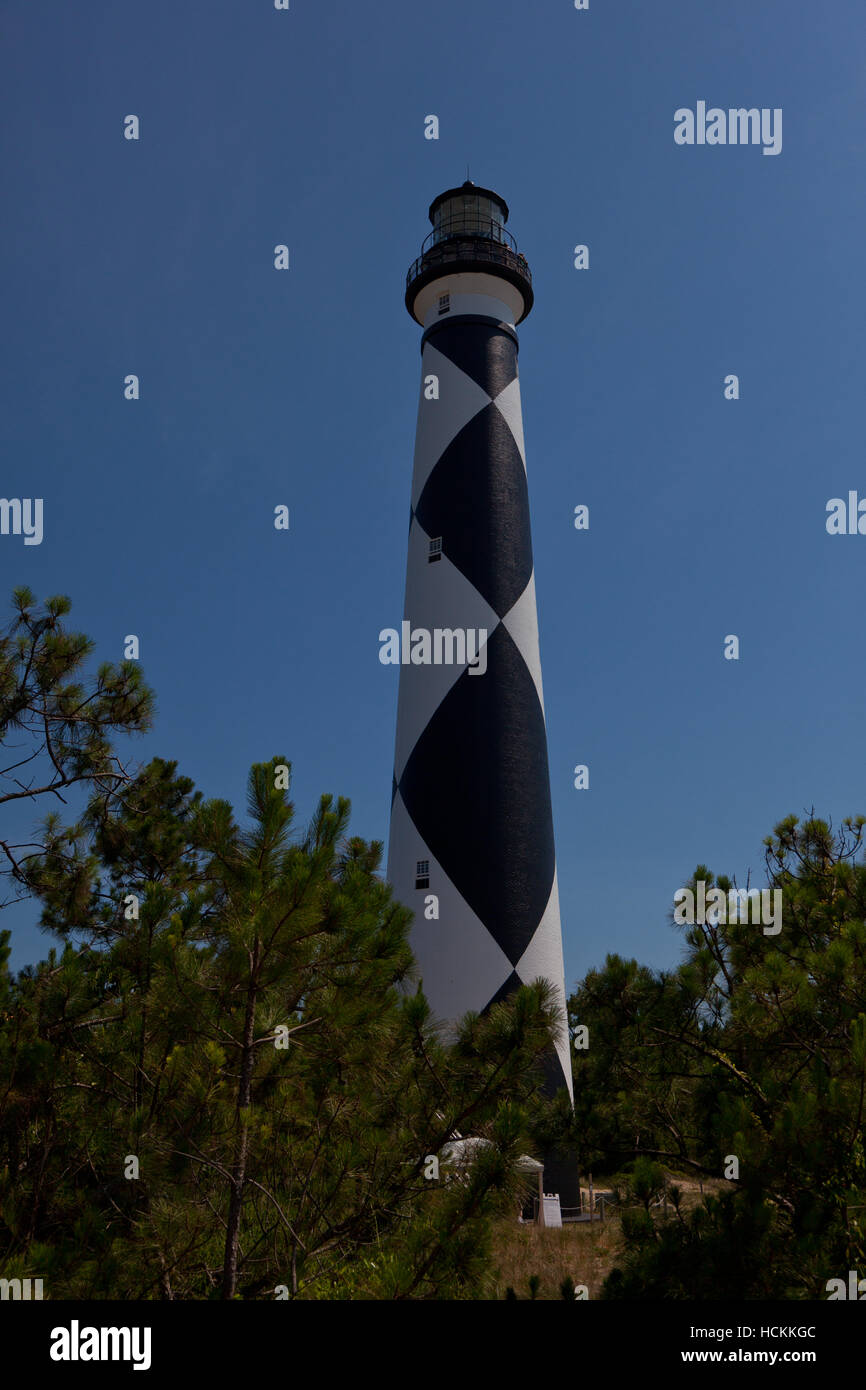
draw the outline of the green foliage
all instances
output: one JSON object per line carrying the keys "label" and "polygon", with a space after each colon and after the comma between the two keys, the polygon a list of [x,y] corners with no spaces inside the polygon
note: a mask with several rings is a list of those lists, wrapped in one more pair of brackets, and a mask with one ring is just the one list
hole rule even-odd
{"label": "green foliage", "polygon": [[623,1236],[630,1247],[640,1248],[653,1239],[655,1227],[653,1220],[647,1211],[627,1208],[622,1211],[621,1221]]}
{"label": "green foliage", "polygon": [[[488,1290],[490,1218],[517,1205],[522,1180],[516,1170],[556,1016],[549,990],[540,980],[482,1017],[469,1015],[449,1045],[439,1037],[420,989],[407,989],[414,967],[406,936],[411,916],[378,875],[382,847],[348,835],[349,803],[324,796],[307,828],[295,829],[293,803],[277,786],[281,755],[250,770],[247,823],[239,825],[228,802],[203,800],[173,764],[156,759],[114,795],[98,788],[78,823],[47,828],[44,851],[29,862],[29,883],[62,950],[13,980],[8,973],[5,935],[0,945],[0,1264],[43,1276],[50,1298],[272,1299],[280,1285],[294,1298],[467,1298]],[[426,1155],[438,1155],[455,1133],[486,1140],[472,1164],[442,1165],[439,1181],[424,1177]],[[126,1176],[130,1155],[138,1160],[139,1177]]]}
{"label": "green foliage", "polygon": [[636,1200],[642,1203],[645,1211],[648,1212],[651,1204],[661,1195],[665,1187],[665,1172],[659,1164],[645,1157],[639,1157],[635,1161],[630,1182],[630,1192]]}
{"label": "green foliage", "polygon": [[[629,1154],[635,1161],[630,1190],[645,1209],[623,1214],[624,1261],[607,1281],[605,1297],[811,1298],[823,1296],[827,1279],[866,1264],[864,1243],[866,1098],[866,868],[862,856],[863,817],[848,819],[836,833],[822,820],[788,817],[765,842],[768,881],[784,895],[781,932],[767,936],[757,923],[741,921],[685,926],[686,958],[673,974],[655,974],[611,956],[602,971],[590,974],[570,1003],[572,1025],[589,1023],[597,1055],[577,1056],[575,1088],[583,1114],[599,1111],[591,1137],[597,1166],[615,1167]],[[660,1159],[682,1171],[722,1180],[729,1156],[738,1159],[738,1176],[728,1189],[686,1212],[680,1189],[669,1189],[671,1213],[650,1217],[653,1183],[647,1163]],[[692,882],[716,883],[706,866],[698,866]],[[718,886],[727,894],[733,882],[720,876]]]}
{"label": "green foliage", "polygon": [[[64,802],[71,790],[96,794],[103,804],[131,779],[117,756],[111,740],[118,734],[141,733],[150,727],[154,701],[136,662],[102,663],[94,676],[84,678],[82,667],[94,651],[94,643],[83,634],[66,630],[62,621],[71,609],[68,597],[49,597],[40,608],[30,589],[21,586],[13,592],[14,617],[0,637],[0,742],[7,757],[0,772],[0,805],[6,814],[0,832],[0,888],[12,893],[5,901],[17,900],[35,889],[34,860],[42,850],[41,843],[15,840],[23,811],[29,813],[50,798],[53,805]],[[64,856],[67,846],[54,817],[51,823],[51,856]]]}
{"label": "green foliage", "polygon": [[627,1224],[624,1216],[625,1258],[605,1283],[602,1296],[607,1299],[734,1300],[793,1299],[803,1297],[803,1281],[780,1229],[780,1220],[772,1205],[747,1194],[724,1192],[719,1198],[709,1197],[683,1221],[658,1225],[644,1212],[626,1213],[635,1219]]}

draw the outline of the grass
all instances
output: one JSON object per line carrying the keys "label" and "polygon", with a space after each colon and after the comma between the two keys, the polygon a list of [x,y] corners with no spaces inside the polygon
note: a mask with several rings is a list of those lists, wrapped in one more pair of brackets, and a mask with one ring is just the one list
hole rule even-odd
{"label": "grass", "polygon": [[[606,1220],[567,1225],[560,1229],[518,1224],[515,1220],[503,1218],[494,1228],[494,1287],[493,1298],[503,1299],[510,1285],[520,1299],[529,1298],[529,1278],[535,1275],[540,1281],[536,1297],[540,1300],[557,1300],[561,1298],[560,1285],[569,1276],[576,1285],[587,1285],[590,1301],[600,1298],[602,1284],[617,1262],[621,1252],[622,1242],[620,1216],[611,1214]],[[702,1201],[697,1182],[671,1175],[683,1192],[683,1212]],[[732,1185],[722,1180],[704,1180],[703,1193],[717,1192]],[[598,1182],[597,1190],[613,1184]]]}
{"label": "grass", "polygon": [[591,1300],[599,1297],[602,1283],[616,1262],[620,1244],[620,1221],[613,1217],[602,1222],[567,1225],[560,1229],[518,1224],[506,1218],[498,1223],[494,1234],[495,1298],[504,1299],[508,1285],[512,1287],[520,1298],[529,1298],[528,1284],[530,1276],[539,1276],[540,1282],[537,1297],[543,1300],[560,1299],[560,1285],[569,1275],[575,1284],[586,1284]]}

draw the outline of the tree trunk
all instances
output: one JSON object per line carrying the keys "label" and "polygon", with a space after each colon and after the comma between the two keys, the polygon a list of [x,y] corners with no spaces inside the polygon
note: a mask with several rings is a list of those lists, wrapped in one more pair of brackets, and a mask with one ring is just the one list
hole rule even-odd
{"label": "tree trunk", "polygon": [[246,1008],[237,1104],[237,1132],[233,1164],[230,1201],[226,1237],[221,1298],[232,1299],[236,1292],[241,1212],[248,1150],[248,1112],[251,1100],[251,1087],[254,1059],[254,1020],[260,953],[260,941],[256,938]]}

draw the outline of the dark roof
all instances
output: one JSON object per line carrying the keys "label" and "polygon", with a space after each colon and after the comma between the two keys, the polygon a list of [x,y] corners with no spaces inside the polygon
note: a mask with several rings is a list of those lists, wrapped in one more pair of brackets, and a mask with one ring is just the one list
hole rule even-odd
{"label": "dark roof", "polygon": [[503,220],[507,221],[509,214],[508,205],[500,195],[489,189],[476,186],[471,180],[467,180],[461,186],[449,189],[437,196],[430,205],[428,216],[430,221],[434,222],[435,212],[439,205],[444,201],[464,193],[471,193],[477,196],[491,198],[499,204],[503,212]]}

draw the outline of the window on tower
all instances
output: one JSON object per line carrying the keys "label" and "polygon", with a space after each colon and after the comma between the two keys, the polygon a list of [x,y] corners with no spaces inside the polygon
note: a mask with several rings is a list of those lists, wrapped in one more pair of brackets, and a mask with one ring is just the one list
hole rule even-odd
{"label": "window on tower", "polygon": [[430,540],[429,542],[428,563],[432,563],[441,559],[442,551],[442,538],[438,537]]}
{"label": "window on tower", "polygon": [[438,312],[440,316],[449,312],[450,308],[450,292],[439,296],[439,305]]}
{"label": "window on tower", "polygon": [[416,861],[416,876],[415,885],[416,889],[423,889],[429,887],[429,861],[425,860],[421,861]]}

